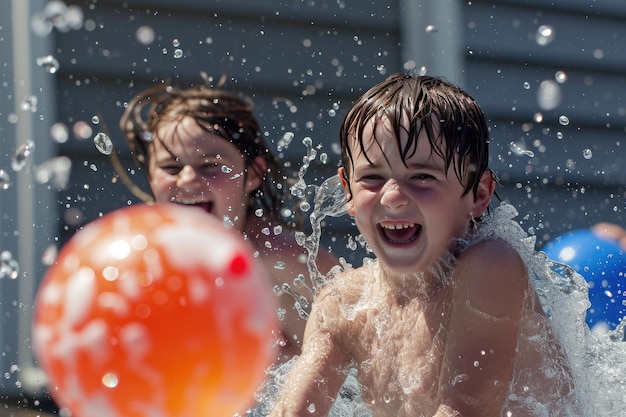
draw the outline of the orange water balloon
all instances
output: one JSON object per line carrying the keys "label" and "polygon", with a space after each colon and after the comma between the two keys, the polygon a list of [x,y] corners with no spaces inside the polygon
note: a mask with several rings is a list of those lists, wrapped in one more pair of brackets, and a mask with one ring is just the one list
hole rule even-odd
{"label": "orange water balloon", "polygon": [[49,390],[60,406],[68,407],[74,417],[229,417],[252,404],[254,391],[261,384],[266,368],[275,356],[273,331],[277,325],[273,295],[268,278],[255,259],[250,245],[236,232],[199,209],[168,204],[164,205],[138,205],[120,209],[93,222],[79,232],[63,247],[55,263],[47,273],[36,295],[33,328],[33,348],[39,363],[50,379]]}

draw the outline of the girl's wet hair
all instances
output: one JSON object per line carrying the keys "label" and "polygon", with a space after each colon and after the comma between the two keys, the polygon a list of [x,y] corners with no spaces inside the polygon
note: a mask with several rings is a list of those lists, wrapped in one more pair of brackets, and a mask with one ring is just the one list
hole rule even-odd
{"label": "girl's wet hair", "polygon": [[258,123],[253,113],[253,105],[251,99],[241,98],[233,93],[217,88],[200,85],[183,88],[165,84],[144,91],[130,101],[120,121],[120,127],[127,141],[132,157],[142,169],[148,172],[149,158],[148,150],[154,140],[163,140],[156,135],[161,125],[169,123],[181,123],[184,118],[192,117],[200,127],[209,133],[219,136],[233,144],[242,154],[247,169],[260,169],[253,161],[257,157],[262,157],[267,165],[266,171],[257,173],[264,178],[259,188],[251,193],[251,200],[248,208],[249,214],[258,208],[262,208],[265,214],[275,213],[281,206],[284,200],[282,167],[261,136]]}
{"label": "girl's wet hair", "polygon": [[[347,181],[353,166],[353,149],[351,144],[369,160],[367,149],[374,144],[380,145],[379,139],[374,136],[371,140],[363,137],[365,126],[372,120],[374,133],[379,123],[389,122],[400,154],[404,162],[417,151],[417,142],[421,132],[425,132],[433,151],[444,160],[446,171],[451,165],[457,177],[464,186],[464,195],[471,191],[476,193],[482,175],[488,168],[488,158],[489,130],[484,113],[476,101],[468,94],[455,85],[437,77],[406,74],[395,74],[370,89],[357,99],[347,113],[342,123],[340,131],[343,171]],[[400,139],[402,131],[408,133],[408,141],[403,145]]]}

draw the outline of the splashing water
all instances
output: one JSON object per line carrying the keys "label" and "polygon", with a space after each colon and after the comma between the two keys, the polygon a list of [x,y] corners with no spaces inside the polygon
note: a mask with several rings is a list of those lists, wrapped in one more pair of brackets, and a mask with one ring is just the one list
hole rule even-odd
{"label": "splashing water", "polygon": [[18,172],[22,170],[26,164],[28,158],[34,150],[35,146],[34,141],[28,140],[17,148],[12,156],[11,161],[11,166],[14,172]]}
{"label": "splashing water", "polygon": [[[524,262],[550,323],[566,351],[571,365],[576,391],[569,396],[553,400],[565,405],[557,410],[560,414],[570,417],[585,415],[589,417],[621,415],[626,407],[626,345],[623,341],[626,325],[626,320],[615,330],[605,334],[592,334],[585,322],[585,313],[588,307],[587,285],[583,277],[568,266],[550,260],[544,253],[535,250],[535,236],[529,236],[514,219],[518,214],[513,206],[502,202],[480,226],[479,232],[472,240],[492,236],[506,240],[517,250]],[[340,216],[345,213],[343,191],[338,176],[332,176],[316,189],[315,206],[311,215],[313,230],[310,236],[300,236],[300,241],[309,251],[308,265],[311,273],[312,293],[316,293],[333,276],[324,277],[314,264],[321,231],[321,220],[327,216]],[[371,415],[361,399],[359,385],[354,368],[347,375],[346,381],[330,413],[334,417],[362,417]],[[247,413],[249,417],[266,416],[277,398],[287,373],[293,364],[295,358],[282,365],[268,369],[268,378],[257,393],[258,405]],[[527,397],[523,401],[540,415],[551,415],[536,397]],[[553,346],[545,340],[530,340],[539,350],[548,352]],[[580,403],[582,410],[566,411],[570,403]],[[514,376],[514,383],[523,382],[523,371]],[[510,400],[520,401],[512,388]],[[550,372],[552,364],[544,363],[544,372]]]}
{"label": "splashing water", "polygon": [[94,143],[96,147],[102,154],[106,155],[110,155],[113,150],[113,145],[112,140],[104,133],[100,132],[95,135],[94,139]]}
{"label": "splashing water", "polygon": [[69,182],[71,167],[71,160],[66,156],[60,156],[48,160],[44,162],[35,169],[35,178],[38,183],[43,184],[47,184],[49,183],[58,190],[65,190]]}
{"label": "splashing water", "polygon": [[345,203],[345,194],[338,175],[334,175],[323,182],[316,190],[315,195],[313,212],[310,215],[312,230],[310,235],[306,236],[301,232],[297,233],[296,240],[307,250],[308,254],[307,264],[310,276],[310,280],[315,294],[322,288],[329,278],[322,274],[317,267],[316,262],[321,234],[321,223],[326,216],[338,217],[346,213]]}
{"label": "splashing water", "polygon": [[9,174],[4,170],[0,169],[0,190],[5,190],[10,188],[12,184]]}
{"label": "splashing water", "polygon": [[59,69],[60,65],[58,61],[54,56],[50,55],[39,57],[36,60],[36,64],[41,67],[47,72],[51,74],[55,74]]}

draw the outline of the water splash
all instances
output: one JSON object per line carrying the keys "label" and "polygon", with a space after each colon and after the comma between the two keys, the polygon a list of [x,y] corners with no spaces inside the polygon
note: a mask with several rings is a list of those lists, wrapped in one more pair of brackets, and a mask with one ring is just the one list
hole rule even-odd
{"label": "water splash", "polygon": [[317,267],[316,262],[321,234],[321,223],[327,217],[339,217],[346,213],[345,200],[345,194],[338,175],[334,175],[323,182],[320,186],[316,187],[313,210],[310,216],[312,231],[310,235],[306,236],[301,232],[297,233],[296,238],[298,242],[306,249],[308,254],[307,263],[310,281],[314,292],[317,293],[326,283],[332,276],[328,277],[321,273]]}
{"label": "water splash", "polygon": [[15,279],[19,276],[20,270],[19,265],[17,261],[13,256],[12,252],[5,250],[0,253],[0,279],[7,278],[11,279]]}
{"label": "water splash", "polygon": [[49,183],[58,190],[62,190],[66,189],[69,182],[71,167],[72,166],[70,158],[66,156],[60,156],[48,160],[44,162],[35,169],[35,178],[38,183],[43,184],[47,184]]}
{"label": "water splash", "polygon": [[106,155],[110,155],[113,150],[113,144],[111,139],[104,133],[100,132],[95,135],[94,139],[94,143],[96,147],[102,154]]}
{"label": "water splash", "polygon": [[63,1],[57,0],[52,0],[47,2],[43,9],[33,14],[31,18],[31,28],[36,35],[42,37],[46,37],[55,29],[64,33],[72,30],[76,30],[81,28],[83,24],[84,16],[81,8],[74,5],[67,6]]}
{"label": "water splash", "polygon": [[36,64],[41,67],[47,72],[51,74],[55,74],[59,70],[60,66],[58,60],[52,55],[45,55],[47,56],[38,57],[36,60]]}
{"label": "water splash", "polygon": [[26,164],[27,160],[33,151],[35,147],[34,141],[27,140],[24,144],[20,145],[15,151],[11,159],[11,166],[14,172],[18,172],[22,170]]}
{"label": "water splash", "polygon": [[4,170],[0,169],[0,190],[5,190],[10,188],[12,184],[11,179],[8,173]]}

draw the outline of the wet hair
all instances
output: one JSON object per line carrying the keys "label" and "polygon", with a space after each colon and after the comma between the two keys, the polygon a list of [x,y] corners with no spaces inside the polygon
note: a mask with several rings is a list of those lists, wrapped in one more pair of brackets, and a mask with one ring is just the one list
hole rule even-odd
{"label": "wet hair", "polygon": [[192,117],[199,126],[207,132],[221,137],[234,145],[242,154],[246,168],[258,170],[258,166],[253,163],[256,157],[262,157],[267,165],[266,172],[257,172],[263,179],[260,186],[252,192],[248,208],[248,215],[260,207],[267,216],[271,213],[279,214],[276,210],[282,206],[284,200],[283,181],[281,166],[261,135],[258,123],[253,113],[253,105],[251,100],[219,88],[213,88],[203,85],[191,86],[184,88],[163,84],[144,91],[130,101],[120,120],[120,127],[127,141],[132,158],[148,174],[149,157],[148,150],[154,140],[163,140],[156,135],[161,125],[169,123],[181,123],[185,117]]}
{"label": "wet hair", "polygon": [[[484,113],[476,101],[468,94],[455,85],[437,77],[397,73],[371,88],[355,101],[345,116],[340,129],[340,139],[344,177],[348,181],[354,160],[351,144],[371,162],[367,154],[367,149],[374,144],[380,145],[379,138],[373,137],[371,144],[368,138],[363,137],[365,126],[372,120],[375,133],[379,123],[389,121],[399,151],[404,163],[416,152],[418,138],[424,131],[433,151],[444,160],[446,172],[452,166],[457,177],[464,187],[464,196],[471,191],[476,193],[483,173],[488,169],[488,158],[489,130]],[[403,145],[400,139],[402,131],[409,133],[407,142]]]}

